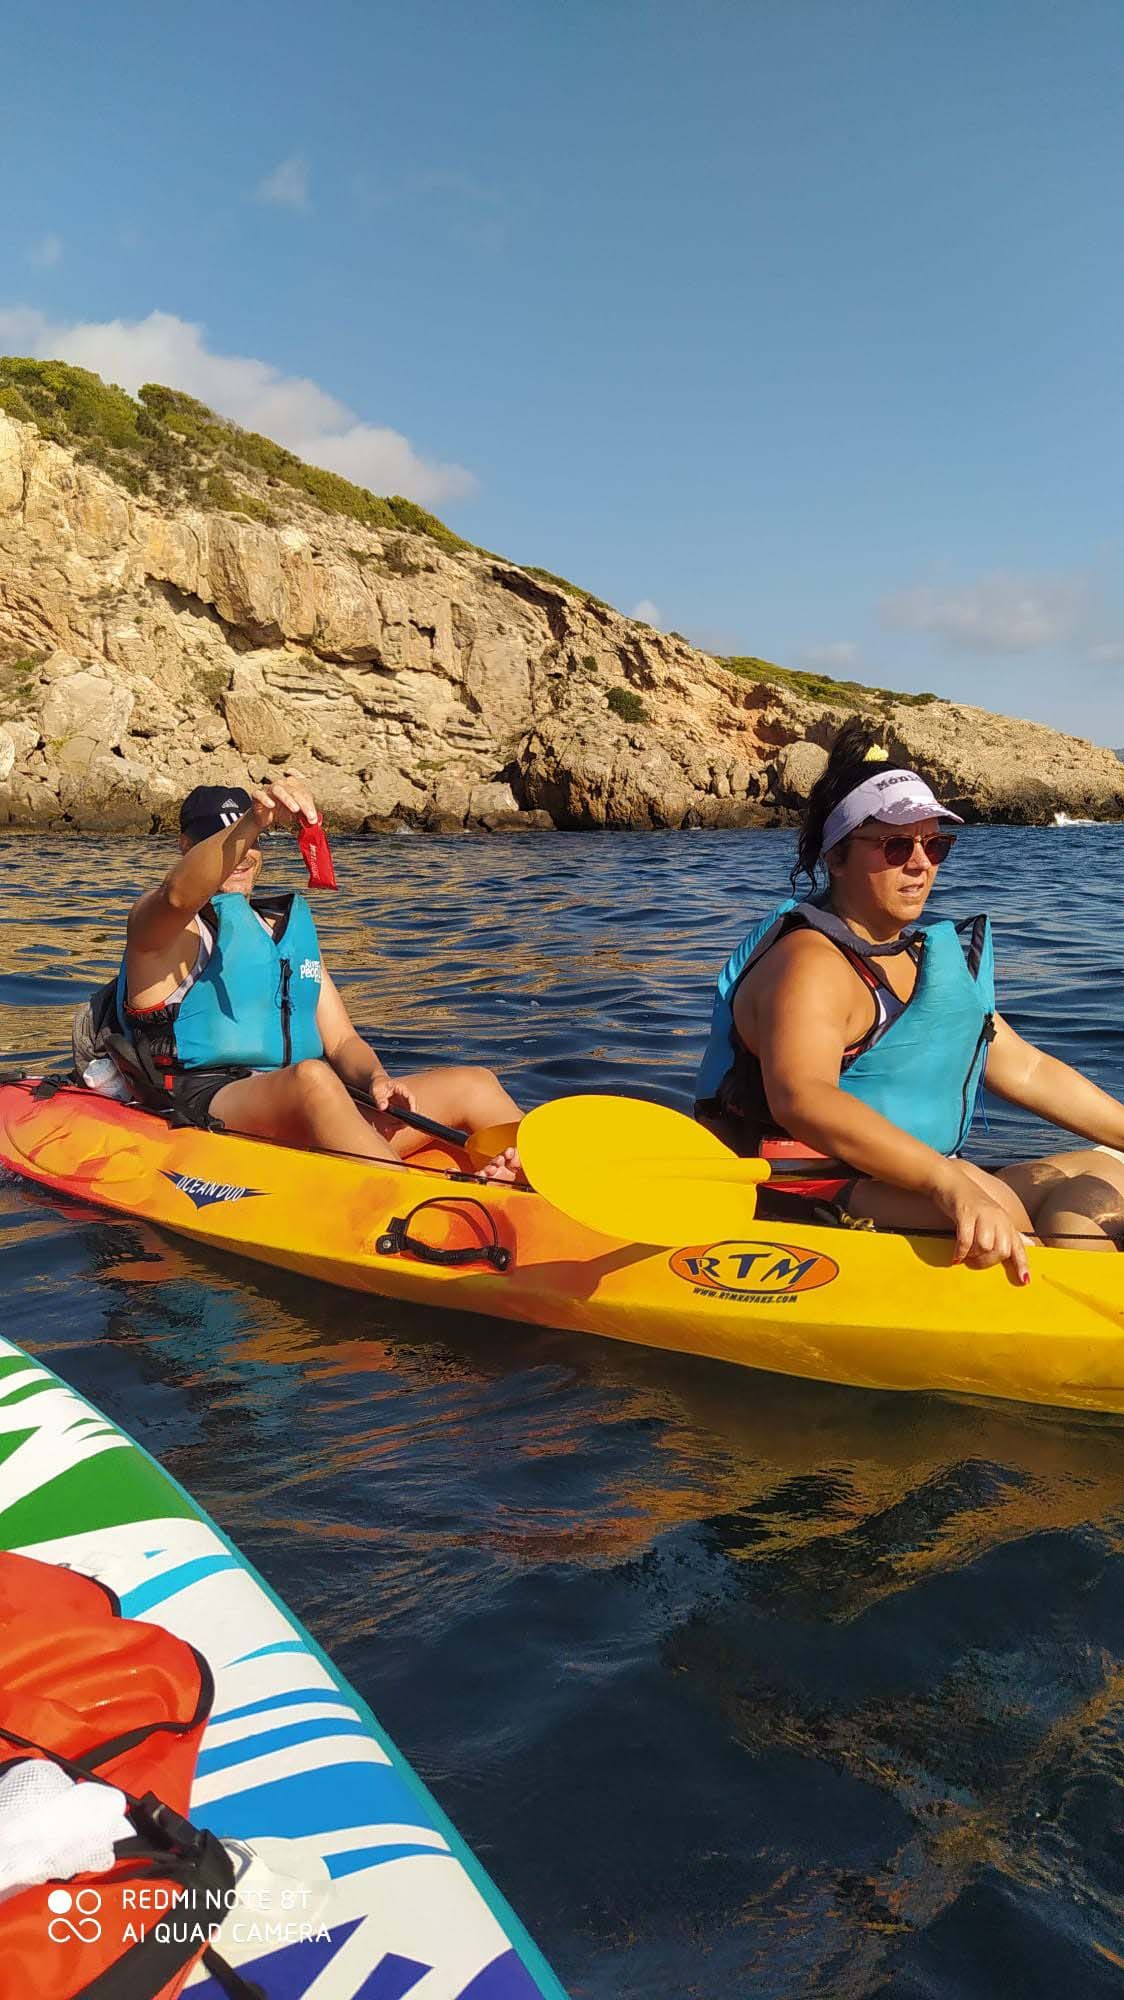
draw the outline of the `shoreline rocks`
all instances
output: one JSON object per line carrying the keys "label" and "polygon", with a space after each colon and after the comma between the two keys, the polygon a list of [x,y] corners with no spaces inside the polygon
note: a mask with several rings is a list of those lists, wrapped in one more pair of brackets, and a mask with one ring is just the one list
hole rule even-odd
{"label": "shoreline rocks", "polygon": [[[745,674],[567,587],[475,550],[447,551],[424,533],[378,531],[320,509],[290,488],[268,498],[289,517],[273,528],[235,513],[186,507],[163,511],[0,410],[0,828],[141,832],[172,824],[178,799],[205,774],[213,783],[257,782],[290,763],[306,772],[333,826],[346,831],[655,827],[787,824],[798,814],[836,729],[855,709],[852,689],[833,702]],[[1058,809],[1077,817],[1124,818],[1124,771],[1112,752],[1045,728],[961,705],[871,695],[871,710],[887,722],[893,753],[916,765],[968,819],[1049,822]]]}

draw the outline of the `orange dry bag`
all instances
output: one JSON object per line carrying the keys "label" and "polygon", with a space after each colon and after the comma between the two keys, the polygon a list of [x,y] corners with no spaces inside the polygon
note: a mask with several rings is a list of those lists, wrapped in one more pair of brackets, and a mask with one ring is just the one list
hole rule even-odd
{"label": "orange dry bag", "polygon": [[17,1890],[0,1903],[0,2000],[23,2000],[36,1993],[65,2000],[173,2000],[201,1955],[229,1991],[254,1992],[208,1949],[233,1896],[234,1866],[218,1839],[186,1820],[200,1738],[213,1702],[213,1681],[207,1662],[189,1645],[153,1624],[123,1619],[112,1591],[76,1571],[0,1551],[0,1776],[27,1759],[46,1759],[78,1782],[109,1784],[123,1792],[131,1836],[116,1842],[112,1868]]}

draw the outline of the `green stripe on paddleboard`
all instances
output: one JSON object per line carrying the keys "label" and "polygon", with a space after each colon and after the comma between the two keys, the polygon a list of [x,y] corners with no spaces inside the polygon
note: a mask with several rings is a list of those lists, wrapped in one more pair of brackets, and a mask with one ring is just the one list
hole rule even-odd
{"label": "green stripe on paddleboard", "polygon": [[31,1382],[25,1382],[5,1391],[0,1385],[0,1407],[5,1409],[13,1407],[33,1396],[41,1394],[52,1385],[45,1379]]}
{"label": "green stripe on paddleboard", "polygon": [[[95,1454],[59,1472],[0,1512],[0,1546],[15,1548],[76,1533],[171,1517],[195,1520],[201,1516],[184,1493],[135,1452],[118,1444],[119,1431],[95,1433],[113,1440],[113,1449],[98,1449]],[[19,1433],[20,1443],[35,1434]]]}

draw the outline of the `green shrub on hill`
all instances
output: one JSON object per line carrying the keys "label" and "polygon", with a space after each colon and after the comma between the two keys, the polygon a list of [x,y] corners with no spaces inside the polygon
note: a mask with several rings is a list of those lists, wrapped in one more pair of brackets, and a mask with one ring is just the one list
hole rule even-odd
{"label": "green shrub on hill", "polygon": [[649,720],[649,712],[641,697],[630,689],[615,685],[608,690],[607,701],[610,710],[625,722],[634,723],[643,723]]}
{"label": "green shrub on hill", "polygon": [[785,668],[755,656],[732,656],[719,659],[719,664],[740,677],[789,689],[810,699],[860,711],[875,706],[886,708],[892,705],[926,705],[938,699],[933,693],[900,693],[855,682],[837,680],[827,675]]}
{"label": "green shrub on hill", "polygon": [[234,486],[223,471],[218,470],[208,475],[203,488],[203,502],[217,510],[234,513],[269,526],[276,525],[276,517],[268,504],[252,491]]}
{"label": "green shrub on hill", "polygon": [[184,392],[157,384],[144,384],[136,400],[89,371],[61,362],[0,356],[0,408],[23,421],[34,422],[43,437],[72,448],[79,457],[100,467],[134,494],[146,493],[172,504],[189,502],[272,522],[275,512],[254,488],[263,474],[268,483],[294,489],[325,512],[349,517],[369,527],[422,534],[450,553],[472,546],[426,510],[402,496],[378,496],[332,472],[305,464],[292,452],[257,433],[244,431]]}
{"label": "green shrub on hill", "polygon": [[[41,435],[74,451],[80,459],[96,465],[135,495],[149,495],[166,505],[187,504],[238,514],[272,526],[283,516],[282,491],[289,488],[326,513],[346,517],[372,529],[424,536],[448,554],[468,550],[485,556],[425,509],[402,496],[379,496],[328,470],[306,464],[286,448],[260,434],[243,430],[183,391],[152,383],[143,385],[136,399],[91,372],[63,362],[0,356],[0,411],[37,427]],[[721,660],[729,672],[851,709],[932,702],[933,694],[902,694],[780,666],[750,655]],[[538,565],[520,565],[528,574],[588,606],[604,607],[604,600]],[[648,711],[633,690],[615,687],[608,693],[611,710],[629,723],[647,720]],[[416,566],[401,542],[389,544],[384,559],[387,570],[407,576]],[[597,667],[591,654],[583,662],[584,672]]]}
{"label": "green shrub on hill", "polygon": [[591,594],[564,578],[540,566],[520,564],[525,573],[574,597],[584,600]]}
{"label": "green shrub on hill", "polygon": [[72,447],[81,458],[99,466],[134,493],[150,490],[158,458],[167,456],[140,427],[141,409],[126,393],[91,372],[59,362],[17,357],[0,358],[0,397],[8,413],[33,422],[46,439]]}
{"label": "green shrub on hill", "polygon": [[[97,465],[133,494],[147,494],[167,504],[189,504],[233,512],[273,525],[278,515],[255,486],[292,489],[324,512],[348,518],[377,531],[395,530],[425,537],[448,554],[476,549],[430,512],[402,495],[379,496],[331,471],[305,463],[286,447],[221,417],[188,393],[157,383],[144,383],[135,399],[91,372],[62,362],[0,356],[0,411],[37,426],[42,436],[73,449],[81,459]],[[552,572],[527,565],[528,573],[588,604],[599,605],[604,601]]]}
{"label": "green shrub on hill", "polygon": [[0,409],[17,420],[29,423],[36,422],[34,410],[18,388],[13,384],[0,388]]}

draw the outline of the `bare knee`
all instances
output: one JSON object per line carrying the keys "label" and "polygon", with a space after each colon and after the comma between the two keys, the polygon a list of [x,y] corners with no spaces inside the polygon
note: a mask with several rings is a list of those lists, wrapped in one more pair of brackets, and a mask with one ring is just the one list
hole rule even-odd
{"label": "bare knee", "polygon": [[502,1088],[496,1075],[490,1068],[478,1065],[460,1065],[447,1073],[458,1100],[465,1107],[466,1115],[471,1116],[474,1107],[488,1105]]}
{"label": "bare knee", "polygon": [[1007,1213],[1021,1233],[1033,1234],[1034,1227],[1025,1204],[1017,1192],[1003,1180],[968,1162],[960,1161],[960,1166],[982,1189],[993,1200]]}
{"label": "bare knee", "polygon": [[310,1058],[299,1061],[284,1072],[289,1088],[296,1103],[303,1109],[317,1108],[329,1102],[338,1101],[341,1091],[339,1079],[323,1059]]}
{"label": "bare knee", "polygon": [[1039,1213],[1040,1225],[1045,1233],[1072,1227],[1075,1220],[1079,1226],[1075,1233],[1082,1234],[1080,1223],[1092,1224],[1092,1232],[1118,1236],[1124,1218],[1124,1203],[1117,1188],[1097,1173],[1071,1175],[1048,1196]]}

